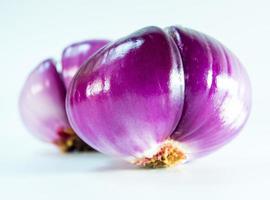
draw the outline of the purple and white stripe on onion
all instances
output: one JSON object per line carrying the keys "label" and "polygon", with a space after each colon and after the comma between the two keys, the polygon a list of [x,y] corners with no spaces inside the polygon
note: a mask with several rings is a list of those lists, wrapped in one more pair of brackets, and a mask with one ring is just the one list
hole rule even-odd
{"label": "purple and white stripe on onion", "polygon": [[187,161],[209,153],[221,147],[237,135],[249,116],[251,104],[251,90],[248,75],[234,54],[213,38],[192,30],[173,26],[163,30],[156,27],[147,27],[107,45],[99,51],[83,64],[80,70],[71,82],[66,100],[66,108],[71,125],[79,136],[88,144],[94,148],[106,154],[122,157],[140,166],[149,167],[167,167],[179,162]]}
{"label": "purple and white stripe on onion", "polygon": [[174,40],[177,45],[183,60],[185,79],[185,98],[183,112],[179,123],[176,130],[171,136],[171,138],[189,147],[186,153],[192,158],[199,157],[214,151],[227,143],[237,135],[245,123],[249,115],[251,106],[251,88],[249,79],[247,73],[238,59],[233,53],[216,40],[206,35],[193,30],[174,26],[166,29]]}
{"label": "purple and white stripe on onion", "polygon": [[[47,59],[38,65],[29,75],[22,89],[19,100],[19,109],[23,122],[34,135],[40,139],[46,142],[52,143],[60,147],[64,151],[70,151],[77,150],[82,151],[92,149],[78,138],[70,126],[67,118],[65,106],[66,90],[65,86],[60,74],[56,70],[55,62],[51,59]],[[94,40],[91,40],[71,45],[64,50],[62,61],[64,64],[62,68],[64,72],[70,70],[76,71],[80,68],[80,64],[97,51],[99,46],[100,47],[104,46],[105,41]],[[68,80],[72,78],[71,73],[69,76],[64,78],[68,84]],[[67,51],[71,52],[68,55]],[[84,47],[88,46],[88,48]]]}
{"label": "purple and white stripe on onion", "polygon": [[50,142],[57,143],[62,139],[60,134],[57,133],[70,129],[69,123],[66,114],[64,104],[66,93],[63,83],[56,69],[54,61],[50,59],[48,59],[39,64],[37,68],[34,69],[26,81],[23,87],[20,97],[19,105],[21,114],[23,121],[31,131],[36,136],[40,139],[46,142]]}

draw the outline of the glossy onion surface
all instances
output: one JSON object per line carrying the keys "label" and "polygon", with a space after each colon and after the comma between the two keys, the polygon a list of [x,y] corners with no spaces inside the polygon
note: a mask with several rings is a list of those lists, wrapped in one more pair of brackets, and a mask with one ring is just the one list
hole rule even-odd
{"label": "glossy onion surface", "polygon": [[132,34],[106,46],[83,65],[72,81],[68,92],[66,104],[67,108],[67,112],[71,123],[77,134],[86,142],[99,151],[109,154],[126,157],[135,157],[156,146],[168,138],[172,132],[176,127],[181,115],[184,95],[184,81],[182,63],[180,55],[176,46],[172,40],[162,29],[155,27],[149,27],[140,30]]}
{"label": "glossy onion surface", "polygon": [[174,164],[181,160],[187,161],[207,154],[214,151],[230,141],[237,135],[247,120],[251,107],[251,87],[247,73],[238,59],[234,54],[219,42],[211,37],[196,31],[182,27],[172,26],[164,30],[154,27],[148,27],[140,30],[105,47],[86,62],[71,82],[66,101],[68,116],[73,127],[83,140],[98,150],[107,154],[117,155],[126,158],[133,158],[133,162],[141,166],[152,167],[166,167]]}
{"label": "glossy onion surface", "polygon": [[225,144],[237,135],[249,116],[251,105],[251,91],[250,84],[247,73],[235,55],[218,41],[206,35],[193,30],[180,27],[171,27],[167,29],[169,33],[174,39],[179,49],[183,61],[185,81],[185,96],[183,112],[175,133],[171,137],[189,147],[188,154],[192,157],[201,156],[217,149]]}
{"label": "glossy onion surface", "polygon": [[97,51],[104,46],[110,41],[106,40],[87,40],[81,42],[75,43],[67,47],[63,50],[61,62],[62,62],[62,69],[61,73],[63,78],[64,83],[66,87],[67,88],[70,83],[70,82],[80,67],[83,63],[84,62]]}
{"label": "glossy onion surface", "polygon": [[61,136],[57,133],[62,130],[70,128],[68,120],[66,115],[64,102],[65,102],[66,91],[63,83],[57,71],[54,62],[49,59],[44,61],[35,68],[31,73],[25,83],[22,90],[20,97],[19,103],[19,107],[22,119],[26,126],[30,129],[33,134],[42,140],[48,142],[56,142],[61,139]]}
{"label": "glossy onion surface", "polygon": [[79,68],[81,64],[85,61],[99,49],[109,42],[105,40],[89,40],[70,45],[63,51],[62,60],[63,65],[62,68],[62,76],[57,72],[55,64],[51,59],[47,59],[37,66],[30,74],[24,84],[19,101],[19,107],[23,122],[30,129],[33,134],[42,140],[47,142],[56,144],[62,151],[71,151],[76,150],[83,151],[88,150],[91,148],[80,140],[76,135],[70,126],[67,117],[65,107],[66,89],[63,80],[64,80],[67,86]]}

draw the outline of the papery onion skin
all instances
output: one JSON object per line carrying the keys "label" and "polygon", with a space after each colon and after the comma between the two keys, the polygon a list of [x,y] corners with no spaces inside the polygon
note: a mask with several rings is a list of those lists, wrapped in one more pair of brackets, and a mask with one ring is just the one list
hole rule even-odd
{"label": "papery onion skin", "polygon": [[181,116],[184,93],[184,84],[182,62],[177,48],[173,41],[162,29],[155,27],[149,27],[140,30],[113,43],[111,43],[93,56],[81,68],[72,81],[68,91],[66,102],[68,116],[72,126],[76,132],[83,140],[94,148],[104,153],[124,157],[135,157],[142,154],[146,151],[155,147],[167,139],[175,128]]}
{"label": "papery onion skin", "polygon": [[173,37],[179,49],[183,61],[185,81],[185,98],[183,112],[179,123],[176,130],[171,137],[171,138],[190,148],[186,151],[190,159],[206,155],[214,151],[230,141],[237,135],[247,120],[251,109],[251,88],[248,76],[242,65],[236,56],[219,42],[211,37],[196,31],[178,26],[172,26],[167,29],[168,33]]}
{"label": "papery onion skin", "polygon": [[51,59],[47,59],[38,65],[31,73],[28,77],[22,89],[21,94],[19,100],[19,110],[22,117],[23,122],[31,132],[37,137],[43,141],[53,143],[57,142],[62,139],[61,135],[57,134],[59,131],[69,129],[70,127],[66,114],[65,109],[65,100],[66,92],[65,87],[56,69],[55,62]]}
{"label": "papery onion skin", "polygon": [[89,40],[78,42],[68,46],[63,50],[62,55],[61,61],[62,65],[62,70],[61,72],[65,86],[66,86],[67,89],[70,83],[70,82],[82,64],[91,56],[95,53],[101,48],[110,42],[108,40],[95,39]]}

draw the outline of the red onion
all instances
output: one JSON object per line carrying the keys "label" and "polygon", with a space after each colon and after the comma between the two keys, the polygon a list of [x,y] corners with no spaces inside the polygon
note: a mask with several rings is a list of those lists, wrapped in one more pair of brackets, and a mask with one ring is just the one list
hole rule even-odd
{"label": "red onion", "polygon": [[110,41],[107,40],[89,40],[81,42],[75,43],[65,48],[62,54],[62,75],[66,88],[69,84],[71,80],[78,70],[80,66],[84,62],[92,55],[98,50],[104,46]]}
{"label": "red onion", "polygon": [[106,154],[118,156],[140,166],[149,167],[166,167],[181,162],[188,161],[211,152],[221,147],[233,138],[243,126],[249,115],[251,102],[250,83],[246,72],[236,57],[219,42],[208,36],[198,32],[180,27],[170,27],[164,30],[156,27],[147,27],[107,45],[93,56],[84,64],[71,82],[66,100],[66,106],[69,120],[76,133],[87,143],[96,149]]}
{"label": "red onion", "polygon": [[[25,83],[22,90],[19,101],[19,107],[22,118],[23,121],[32,133],[40,139],[46,142],[52,143],[60,147],[63,151],[82,150],[88,150],[91,148],[78,138],[69,124],[66,113],[65,106],[66,89],[60,75],[57,71],[54,61],[49,58],[38,65],[31,73]],[[102,47],[106,42],[102,40],[90,40],[71,45],[64,50],[62,59],[63,65],[62,69],[63,74],[71,70],[74,72],[78,70],[82,62],[83,62],[90,56],[98,50],[98,47]],[[63,75],[66,85],[68,85],[69,79],[73,77],[71,73],[66,73],[68,76]]]}
{"label": "red onion", "polygon": [[205,155],[219,148],[234,138],[245,123],[249,115],[251,106],[251,91],[250,82],[247,74],[241,63],[233,53],[216,40],[204,34],[188,29],[180,27],[169,27],[167,30],[174,40],[177,45],[183,60],[185,76],[185,96],[184,107],[181,119],[175,131],[171,136],[171,138],[182,143],[189,148],[186,151],[190,158]]}

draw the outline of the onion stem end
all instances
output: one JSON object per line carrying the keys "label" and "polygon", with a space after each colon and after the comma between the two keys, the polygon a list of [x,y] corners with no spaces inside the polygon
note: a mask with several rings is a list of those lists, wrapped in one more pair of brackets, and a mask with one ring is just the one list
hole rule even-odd
{"label": "onion stem end", "polygon": [[151,157],[146,156],[144,157],[139,158],[135,160],[134,164],[140,167],[147,168],[164,168],[173,166],[177,164],[186,160],[186,156],[184,152],[180,149],[180,146],[178,142],[171,140],[166,140],[165,142],[160,145],[157,152]]}

